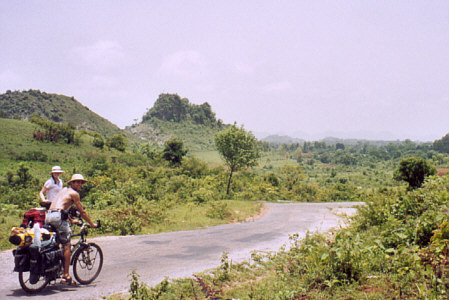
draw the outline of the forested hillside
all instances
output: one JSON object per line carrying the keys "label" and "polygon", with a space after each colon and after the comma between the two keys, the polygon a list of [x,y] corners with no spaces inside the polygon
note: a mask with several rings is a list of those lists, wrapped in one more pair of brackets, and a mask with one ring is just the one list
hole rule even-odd
{"label": "forested hillside", "polygon": [[213,141],[214,134],[226,127],[220,119],[217,120],[211,106],[206,102],[200,105],[193,104],[186,98],[182,98],[176,94],[161,94],[151,108],[142,116],[142,122],[126,128],[126,131],[143,140],[158,144],[162,144],[172,138],[177,138],[183,141],[188,149],[197,151],[202,150],[210,150],[214,149]]}
{"label": "forested hillside", "polygon": [[88,107],[84,106],[73,97],[48,93],[37,90],[30,90],[26,91],[8,91],[4,94],[0,94],[0,116],[4,118],[29,119],[32,115],[59,123],[70,123],[76,126],[77,129],[85,129],[97,132],[105,136],[111,136],[122,132],[117,126],[89,109]]}

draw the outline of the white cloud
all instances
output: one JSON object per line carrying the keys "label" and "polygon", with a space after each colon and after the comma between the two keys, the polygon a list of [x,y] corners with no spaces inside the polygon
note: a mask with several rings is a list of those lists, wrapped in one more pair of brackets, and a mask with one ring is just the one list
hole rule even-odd
{"label": "white cloud", "polygon": [[281,92],[286,91],[291,89],[292,87],[291,83],[287,81],[281,81],[283,82],[279,82],[271,83],[265,86],[261,89],[265,92],[271,93],[272,92]]}
{"label": "white cloud", "polygon": [[184,77],[196,77],[202,75],[206,72],[206,63],[199,52],[195,51],[180,51],[165,57],[160,68],[160,71],[168,75],[172,75]]}
{"label": "white cloud", "polygon": [[121,46],[117,41],[101,40],[92,45],[82,47],[78,47],[73,50],[73,53],[83,62],[88,65],[100,70],[107,70],[114,67],[121,65],[125,57],[125,55]]}

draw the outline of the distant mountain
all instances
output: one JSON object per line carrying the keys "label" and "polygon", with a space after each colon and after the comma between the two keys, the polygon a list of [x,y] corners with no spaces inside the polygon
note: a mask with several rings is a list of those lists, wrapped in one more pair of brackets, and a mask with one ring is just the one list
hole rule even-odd
{"label": "distant mountain", "polygon": [[[395,144],[402,142],[399,140],[370,140],[366,139],[346,138],[327,137],[321,139],[313,140],[319,142],[323,142],[328,145],[334,145],[340,143],[347,145],[366,144],[377,146],[385,146],[391,143]],[[286,135],[270,135],[262,139],[262,141],[277,145],[286,144],[290,144],[299,143],[301,146],[305,142],[312,142],[309,140],[307,141],[303,139],[296,138]],[[418,144],[423,142],[416,141]]]}
{"label": "distant mountain", "polygon": [[172,138],[177,138],[183,141],[187,148],[191,150],[210,150],[214,149],[214,134],[222,130],[227,126],[221,120],[217,120],[211,106],[206,102],[200,105],[193,104],[186,98],[182,98],[176,94],[161,94],[151,108],[142,116],[142,122],[126,127],[125,131],[142,140],[162,145],[166,141]]}
{"label": "distant mountain", "polygon": [[106,136],[110,136],[123,132],[120,128],[106,119],[93,112],[87,107],[83,105],[74,98],[62,95],[51,94],[37,90],[30,90],[26,91],[8,91],[4,94],[0,94],[0,113],[1,117],[8,118],[28,119],[32,114],[55,122],[64,123],[71,123],[75,125],[77,129],[85,129],[98,132]]}
{"label": "distant mountain", "polygon": [[283,135],[271,135],[262,139],[262,141],[267,142],[274,144],[280,144],[278,145],[285,144],[292,144],[296,143],[303,144],[305,141],[303,139],[293,138],[289,136]]}

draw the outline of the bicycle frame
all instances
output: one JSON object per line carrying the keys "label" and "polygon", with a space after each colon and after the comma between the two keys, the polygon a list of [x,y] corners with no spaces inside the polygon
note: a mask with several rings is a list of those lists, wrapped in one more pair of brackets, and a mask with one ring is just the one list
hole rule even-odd
{"label": "bicycle frame", "polygon": [[70,265],[73,265],[74,261],[74,255],[73,255],[78,248],[84,248],[88,247],[88,244],[85,237],[88,233],[87,224],[85,223],[81,220],[82,224],[80,230],[81,231],[77,234],[72,235],[72,237],[74,237],[79,236],[80,238],[76,243],[71,245],[71,258]]}

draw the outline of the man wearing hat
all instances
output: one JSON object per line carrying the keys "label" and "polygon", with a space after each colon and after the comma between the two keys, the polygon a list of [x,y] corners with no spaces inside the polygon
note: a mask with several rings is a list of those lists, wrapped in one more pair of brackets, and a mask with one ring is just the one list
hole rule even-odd
{"label": "man wearing hat", "polygon": [[[63,183],[61,179],[59,177],[64,171],[62,170],[60,166],[54,166],[51,171],[50,173],[52,177],[46,181],[44,185],[39,194],[40,197],[42,201],[41,205],[42,205],[48,208],[56,195],[63,187]],[[46,200],[45,195],[46,193],[47,198]]]}
{"label": "man wearing hat", "polygon": [[74,174],[71,179],[71,180],[66,183],[71,187],[64,187],[55,197],[47,213],[45,222],[52,225],[56,228],[59,241],[63,246],[64,255],[64,273],[61,282],[69,284],[73,281],[69,275],[69,271],[71,252],[71,245],[70,241],[71,237],[71,233],[70,222],[74,221],[63,211],[68,209],[73,205],[75,205],[82,218],[88,222],[91,227],[97,227],[97,225],[93,223],[81,205],[79,193],[84,183],[87,182],[81,174]]}

